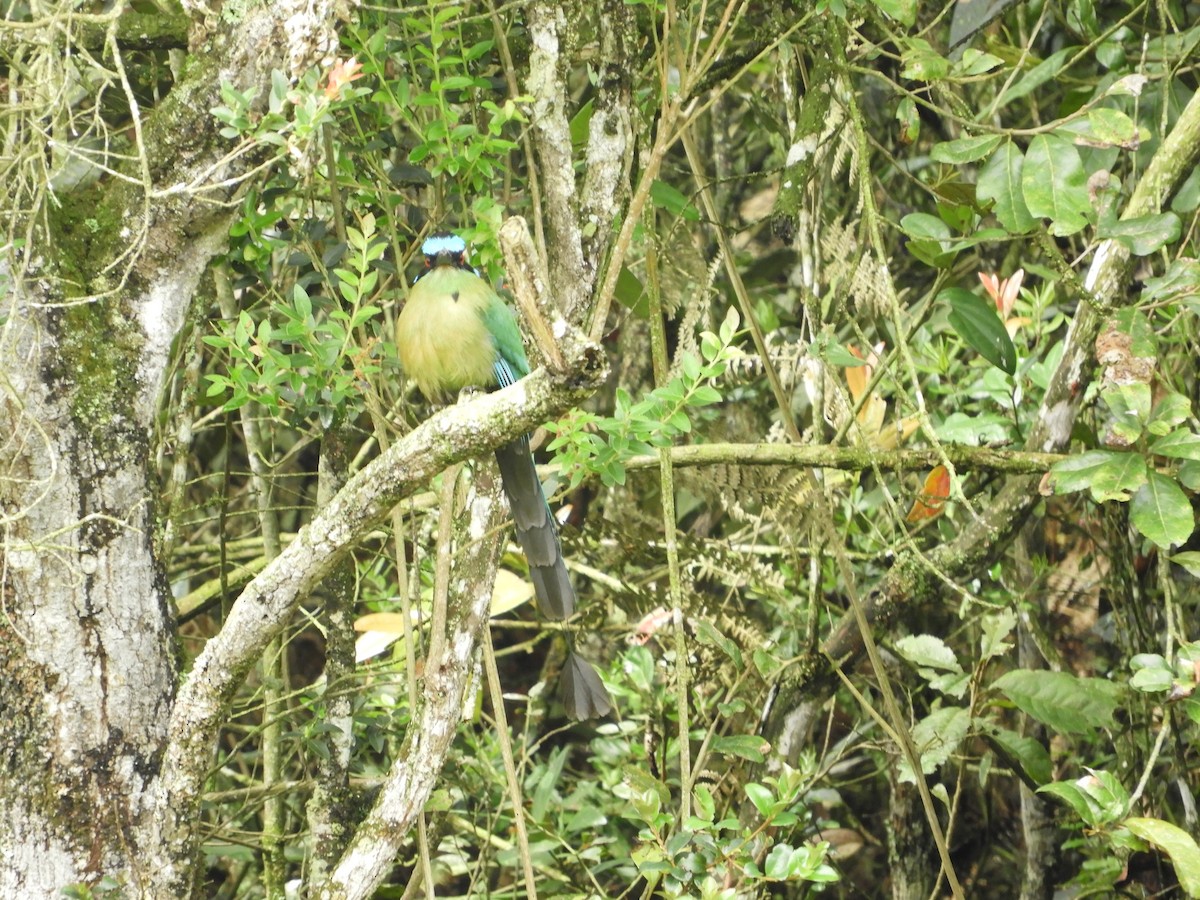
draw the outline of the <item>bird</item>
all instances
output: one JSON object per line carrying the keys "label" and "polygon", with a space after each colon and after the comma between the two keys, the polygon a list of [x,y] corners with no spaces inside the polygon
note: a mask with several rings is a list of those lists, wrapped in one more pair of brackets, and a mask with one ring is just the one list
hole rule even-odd
{"label": "bird", "polygon": [[[445,402],[466,388],[498,389],[511,385],[530,372],[516,316],[499,293],[467,260],[467,245],[460,235],[439,231],[423,241],[424,269],[414,281],[396,323],[396,348],[402,368],[426,398],[435,403]],[[526,556],[540,612],[549,620],[564,621],[576,610],[576,596],[563,557],[557,529],[537,475],[528,438],[526,434],[495,449],[495,456],[514,522],[516,537]],[[594,668],[571,649],[562,679],[563,699],[567,714],[577,720],[607,715],[613,705]]]}

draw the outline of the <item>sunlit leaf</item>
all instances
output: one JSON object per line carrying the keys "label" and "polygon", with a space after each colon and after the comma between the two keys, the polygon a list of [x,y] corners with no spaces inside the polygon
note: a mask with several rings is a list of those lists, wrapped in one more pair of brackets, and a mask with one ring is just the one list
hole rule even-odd
{"label": "sunlit leaf", "polygon": [[496,574],[490,606],[490,617],[500,616],[530,601],[535,593],[532,584],[527,580],[506,569],[499,569]]}
{"label": "sunlit leaf", "polygon": [[1135,256],[1145,256],[1179,240],[1182,227],[1181,219],[1173,211],[1164,213],[1142,216],[1130,219],[1116,221],[1098,229],[1098,237],[1116,239],[1130,250]]}
{"label": "sunlit leaf", "polygon": [[1177,826],[1159,819],[1131,817],[1124,820],[1123,825],[1139,837],[1158,848],[1170,858],[1181,888],[1190,897],[1200,896],[1200,847],[1193,836]]}
{"label": "sunlit leaf", "polygon": [[1152,395],[1149,385],[1138,382],[1129,384],[1121,384],[1105,388],[1102,392],[1102,396],[1112,413],[1113,417],[1109,425],[1109,433],[1126,446],[1139,439],[1150,415]]}
{"label": "sunlit leaf", "polygon": [[1051,468],[1051,483],[1057,493],[1068,493],[1081,490],[1089,490],[1097,503],[1111,500],[1127,501],[1133,493],[1144,485],[1147,477],[1147,467],[1144,457],[1140,453],[1105,450],[1095,450],[1072,456],[1055,463]]}
{"label": "sunlit leaf", "polygon": [[953,650],[940,638],[934,635],[922,634],[904,636],[897,639],[894,646],[903,658],[918,666],[954,672],[961,672],[962,668]]}
{"label": "sunlit leaf", "polygon": [[934,161],[956,165],[973,162],[983,158],[993,151],[1003,139],[1003,135],[987,134],[986,135],[970,136],[938,143],[931,149],[931,157]]}
{"label": "sunlit leaf", "polygon": [[915,23],[917,4],[917,0],[872,0],[875,6],[891,18],[906,27],[910,27]]}
{"label": "sunlit leaf", "polygon": [[738,757],[752,762],[759,763],[763,762],[766,753],[770,752],[770,743],[760,736],[750,735],[728,735],[714,738],[710,748],[715,752],[724,755]]}
{"label": "sunlit leaf", "polygon": [[1087,117],[1093,139],[1102,145],[1122,147],[1128,149],[1136,149],[1139,143],[1137,126],[1127,115],[1117,109],[1107,108],[1097,108],[1089,111]]}
{"label": "sunlit leaf", "polygon": [[[959,707],[944,707],[931,713],[914,726],[911,733],[912,741],[920,755],[921,768],[924,774],[931,774],[942,764],[951,758],[969,731],[971,720],[969,710]],[[915,775],[907,759],[902,759],[899,766],[899,777],[901,782],[916,783]]]}
{"label": "sunlit leaf", "polygon": [[1037,785],[1046,784],[1052,778],[1053,768],[1048,751],[1042,743],[1034,738],[1021,735],[1007,729],[993,728],[984,730],[984,736],[1006,763],[1020,770],[1028,780]]}
{"label": "sunlit leaf", "polygon": [[1200,578],[1200,551],[1186,551],[1170,555],[1170,561],[1181,566],[1191,575],[1196,578]]}
{"label": "sunlit leaf", "polygon": [[950,62],[943,56],[928,42],[921,38],[909,37],[902,39],[902,77],[919,81],[935,81],[946,77],[949,72]]}
{"label": "sunlit leaf", "polygon": [[1077,147],[1062,138],[1054,135],[1037,135],[1031,141],[1025,156],[1021,176],[1021,186],[1026,205],[1031,215],[1051,219],[1050,230],[1052,234],[1065,236],[1076,233],[1086,226],[1092,211],[1087,185],[1087,178]]}
{"label": "sunlit leaf", "polygon": [[960,61],[955,66],[955,70],[964,76],[970,77],[984,74],[1003,64],[1003,60],[992,54],[967,47],[964,51]]}

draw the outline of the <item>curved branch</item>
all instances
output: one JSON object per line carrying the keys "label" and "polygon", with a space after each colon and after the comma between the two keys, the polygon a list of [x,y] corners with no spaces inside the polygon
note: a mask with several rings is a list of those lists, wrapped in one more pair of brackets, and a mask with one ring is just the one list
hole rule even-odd
{"label": "curved branch", "polygon": [[[207,773],[209,753],[225,710],[249,668],[272,637],[279,633],[296,607],[350,549],[370,531],[383,524],[395,505],[451,463],[479,455],[526,432],[592,393],[605,378],[607,369],[600,349],[591,344],[565,341],[569,377],[557,380],[542,368],[511,387],[460,404],[436,414],[361,470],[264,570],[248,584],[231,609],[223,628],[204,648],[179,692],[170,720],[161,778],[156,794],[166,834],[188,835],[198,824],[192,813]],[[172,891],[180,887],[168,880]]]}

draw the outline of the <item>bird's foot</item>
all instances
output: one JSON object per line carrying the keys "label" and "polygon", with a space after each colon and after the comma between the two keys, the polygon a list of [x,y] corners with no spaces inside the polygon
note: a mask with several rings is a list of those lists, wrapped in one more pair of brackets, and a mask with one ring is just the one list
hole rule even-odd
{"label": "bird's foot", "polygon": [[471,385],[463,388],[459,391],[456,403],[460,404],[467,403],[474,399],[479,395],[486,392],[478,386]]}

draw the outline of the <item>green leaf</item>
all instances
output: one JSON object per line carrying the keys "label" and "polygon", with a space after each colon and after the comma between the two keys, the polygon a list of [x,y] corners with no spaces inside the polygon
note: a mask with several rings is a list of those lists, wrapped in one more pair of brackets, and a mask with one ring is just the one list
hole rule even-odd
{"label": "green leaf", "polygon": [[1038,792],[1048,794],[1056,797],[1070,806],[1083,822],[1093,827],[1097,824],[1099,818],[1097,814],[1096,805],[1087,794],[1075,782],[1054,782],[1038,788]]}
{"label": "green leaf", "polygon": [[759,647],[754,649],[752,656],[753,663],[760,674],[768,681],[776,676],[776,675],[783,667],[783,663],[775,656],[763,648]]}
{"label": "green leaf", "polygon": [[295,284],[293,290],[293,306],[302,320],[308,320],[312,314],[312,307],[311,300],[305,290],[300,284]]}
{"label": "green leaf", "polygon": [[761,737],[750,735],[731,735],[717,737],[713,739],[711,746],[714,751],[724,755],[738,757],[756,763],[762,763],[770,749],[770,743]]}
{"label": "green leaf", "polygon": [[1200,492],[1200,462],[1187,460],[1180,465],[1177,472],[1177,479],[1182,487],[1194,492]]}
{"label": "green leaf", "polygon": [[1194,838],[1181,828],[1159,819],[1132,817],[1123,821],[1124,826],[1136,835],[1156,847],[1170,858],[1181,887],[1191,897],[1200,896],[1200,850]]}
{"label": "green leaf", "polygon": [[675,187],[663,181],[656,179],[651,186],[650,195],[652,201],[656,206],[665,210],[673,215],[694,221],[699,220],[699,214],[695,207],[691,206],[686,196]]}
{"label": "green leaf", "polygon": [[292,288],[292,306],[295,307],[296,315],[300,317],[301,322],[308,322],[312,317],[312,300],[308,299],[308,295],[299,284]]}
{"label": "green leaf", "polygon": [[875,6],[888,16],[906,27],[910,27],[915,23],[917,6],[917,0],[872,0]]}
{"label": "green leaf", "polygon": [[1126,501],[1145,483],[1147,470],[1145,459],[1137,453],[1101,450],[1087,452],[1055,463],[1051,468],[1051,480],[1056,492],[1065,493],[1088,489],[1096,502],[1106,502],[1110,500]]}
{"label": "green leaf", "polygon": [[1132,443],[1140,437],[1150,414],[1152,397],[1149,385],[1140,383],[1118,385],[1104,389],[1101,395],[1114,416],[1109,429],[1114,435],[1128,444]]}
{"label": "green leaf", "polygon": [[586,144],[590,131],[590,122],[594,112],[594,99],[589,99],[570,120],[569,128],[572,144],[578,147]]}
{"label": "green leaf", "polygon": [[954,67],[956,72],[966,77],[982,75],[1003,64],[1003,60],[995,55],[968,47],[963,53],[961,59]]}
{"label": "green leaf", "polygon": [[902,144],[914,144],[920,136],[920,118],[915,103],[911,98],[906,96],[901,99],[897,106],[896,117],[899,127],[899,137]]}
{"label": "green leaf", "polygon": [[764,874],[765,878],[778,881],[787,881],[796,852],[794,848],[786,844],[777,844],[770,849],[764,864]]}
{"label": "green leaf", "polygon": [[984,412],[974,416],[959,412],[950,414],[942,424],[936,429],[938,437],[943,441],[978,446],[1010,440],[1012,434],[1011,421],[1000,414]]}
{"label": "green leaf", "polygon": [[1112,318],[1120,332],[1130,337],[1130,351],[1134,356],[1145,357],[1155,356],[1158,352],[1157,343],[1157,337],[1145,313],[1135,307],[1127,307],[1116,312]]}
{"label": "green leaf", "polygon": [[1021,735],[1008,729],[992,728],[984,730],[984,735],[990,744],[1006,764],[1017,769],[1033,784],[1043,785],[1051,780],[1053,771],[1049,754],[1045,746],[1034,738]]}
{"label": "green leaf", "polygon": [[927,82],[943,79],[949,72],[950,64],[948,60],[935,50],[929,42],[921,38],[909,37],[899,39],[903,47],[902,58],[902,77],[914,80]]}
{"label": "green leaf", "polygon": [[557,792],[556,789],[560,781],[563,769],[569,754],[552,751],[549,758],[536,777],[532,794],[532,814],[537,821],[541,821]]}
{"label": "green leaf", "polygon": [[985,615],[982,622],[982,628],[983,634],[980,641],[981,656],[984,660],[1005,654],[1013,645],[1006,640],[1015,628],[1016,624],[1016,613],[1012,610],[1007,608],[994,613]]}
{"label": "green leaf", "polygon": [[1187,551],[1174,554],[1170,557],[1170,561],[1179,565],[1185,569],[1193,577],[1200,578],[1200,551]]}
{"label": "green leaf", "polygon": [[1012,670],[994,681],[992,685],[1024,712],[1056,731],[1070,733],[1085,733],[1094,729],[1114,727],[1113,713],[1120,703],[1123,691],[1118,685],[1099,678],[1082,678],[1063,672],[1024,670]]}
{"label": "green leaf", "polygon": [[775,803],[775,797],[769,788],[757,783],[751,782],[746,784],[744,789],[748,797],[761,815],[768,816]]}
{"label": "green leaf", "polygon": [[1098,237],[1115,239],[1137,256],[1146,256],[1179,239],[1182,228],[1180,217],[1173,212],[1167,212],[1114,221],[1097,230]]}
{"label": "green leaf", "polygon": [[895,645],[898,652],[906,659],[918,666],[918,673],[929,682],[931,688],[955,697],[962,697],[969,686],[969,676],[962,669],[953,651],[940,638],[930,635],[925,634],[900,638]]}
{"label": "green leaf", "polygon": [[699,385],[694,390],[688,401],[688,406],[695,407],[709,405],[721,402],[723,398],[719,391],[709,385]]}
{"label": "green leaf", "polygon": [[1166,435],[1176,427],[1191,417],[1191,404],[1190,399],[1174,391],[1170,391],[1161,397],[1155,405],[1151,413],[1146,429],[1152,434],[1159,436]]}
{"label": "green leaf", "polygon": [[952,233],[948,224],[938,217],[927,213],[916,212],[905,215],[900,221],[900,225],[905,234],[917,240],[924,240],[941,241],[951,237]]}
{"label": "green leaf", "polygon": [[1194,515],[1189,500],[1175,481],[1151,470],[1146,484],[1134,495],[1130,507],[1131,522],[1142,534],[1162,549],[1169,549],[1171,545],[1185,543],[1195,529]]}
{"label": "green leaf", "polygon": [[1092,211],[1087,185],[1087,176],[1076,147],[1062,138],[1054,135],[1037,135],[1031,141],[1025,155],[1021,178],[1021,186],[1026,205],[1031,215],[1051,219],[1050,234],[1064,236],[1076,233],[1086,226]]}
{"label": "green leaf", "polygon": [[[941,765],[950,759],[968,733],[971,719],[968,709],[960,707],[944,707],[933,712],[917,723],[912,730],[912,741],[920,755],[922,773],[931,774]],[[899,766],[899,777],[902,782],[915,783],[916,779],[908,759],[902,759]]]}
{"label": "green leaf", "polygon": [[1022,234],[1032,230],[1036,223],[1026,204],[1021,186],[1024,156],[1012,141],[1005,141],[988,161],[979,175],[976,190],[978,200],[982,202],[993,201],[995,214],[1004,227],[1014,234]]}
{"label": "green leaf", "polygon": [[981,159],[993,151],[1004,138],[1000,135],[988,134],[984,135],[963,137],[952,141],[938,143],[931,149],[931,158],[935,161],[950,164],[964,164]]}
{"label": "green leaf", "polygon": [[849,350],[839,343],[830,341],[824,345],[821,354],[826,361],[832,365],[842,368],[857,368],[867,365],[866,361],[851,354]]}
{"label": "green leaf", "polygon": [[1108,108],[1097,108],[1088,111],[1087,118],[1090,129],[1090,138],[1101,146],[1116,146],[1135,150],[1139,143],[1137,126],[1126,114],[1116,109]]}
{"label": "green leaf", "polygon": [[1169,690],[1174,686],[1174,674],[1171,667],[1160,654],[1136,654],[1130,661],[1130,666],[1133,671],[1133,675],[1130,679],[1130,686],[1136,690],[1147,693],[1154,693]]}
{"label": "green leaf", "polygon": [[1079,48],[1071,46],[1062,48],[1042,62],[1031,69],[1020,79],[1003,93],[995,105],[997,109],[1002,106],[1029,93],[1057,76],[1064,67],[1069,57],[1077,52]]}
{"label": "green leaf", "polygon": [[1015,348],[1008,333],[995,308],[982,298],[962,288],[949,288],[939,293],[938,300],[949,300],[953,309],[949,316],[949,323],[968,344],[990,362],[1011,376],[1016,370],[1017,362]]}
{"label": "green leaf", "polygon": [[917,666],[961,673],[962,669],[952,649],[940,638],[927,634],[902,637],[895,642],[895,648],[903,658]]}
{"label": "green leaf", "polygon": [[622,305],[630,309],[636,317],[645,319],[648,315],[648,301],[645,296],[644,287],[639,278],[626,266],[622,266],[618,276],[614,296]]}
{"label": "green leaf", "polygon": [[950,252],[947,242],[952,235],[949,225],[939,218],[930,214],[917,212],[909,214],[903,217],[900,224],[905,233],[915,239],[908,243],[907,248],[912,255],[929,265],[939,268],[946,268],[952,263],[956,253]]}

